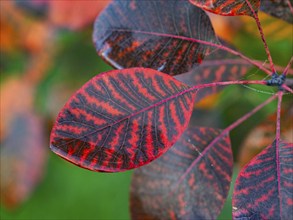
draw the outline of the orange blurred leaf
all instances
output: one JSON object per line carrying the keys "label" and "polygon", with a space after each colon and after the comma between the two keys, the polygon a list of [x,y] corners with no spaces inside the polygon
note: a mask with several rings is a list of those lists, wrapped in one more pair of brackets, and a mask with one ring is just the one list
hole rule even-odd
{"label": "orange blurred leaf", "polygon": [[239,19],[241,18],[235,17],[220,16],[212,13],[208,13],[209,16],[211,20],[213,27],[214,28],[217,35],[218,36],[222,39],[226,41],[232,43],[235,37],[235,36],[237,33],[242,27],[242,20]]}
{"label": "orange blurred leaf", "polygon": [[196,102],[195,107],[199,109],[210,109],[214,108],[216,104],[218,99],[219,99],[220,93],[216,93],[209,95],[203,99],[202,99],[198,102]]}
{"label": "orange blurred leaf", "polygon": [[10,126],[12,121],[17,113],[25,111],[31,112],[33,108],[33,104],[34,90],[33,86],[28,82],[18,78],[12,78],[2,83],[0,91],[1,93],[0,107],[1,115],[0,132],[1,130],[1,140],[6,134],[6,130],[10,130]]}
{"label": "orange blurred leaf", "polygon": [[74,1],[49,1],[49,18],[54,25],[61,27],[70,29],[75,30],[79,29],[93,22],[95,18],[103,8],[107,5],[109,1],[107,0],[89,1],[85,1],[78,0]]}

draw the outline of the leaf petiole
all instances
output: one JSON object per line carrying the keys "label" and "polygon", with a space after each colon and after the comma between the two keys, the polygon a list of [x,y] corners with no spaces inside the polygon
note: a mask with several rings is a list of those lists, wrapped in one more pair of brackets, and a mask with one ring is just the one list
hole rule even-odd
{"label": "leaf petiole", "polygon": [[265,50],[268,57],[268,59],[270,63],[270,67],[272,72],[274,73],[276,72],[272,58],[266,41],[265,38],[262,27],[260,23],[260,21],[258,15],[254,10],[251,4],[248,0],[245,0],[251,11],[256,22],[261,38],[264,45]]}
{"label": "leaf petiole", "polygon": [[241,81],[230,81],[218,82],[203,84],[193,86],[192,89],[199,89],[212,87],[217,86],[235,85],[244,85],[251,84],[266,85],[267,83],[266,81],[262,80],[245,80]]}

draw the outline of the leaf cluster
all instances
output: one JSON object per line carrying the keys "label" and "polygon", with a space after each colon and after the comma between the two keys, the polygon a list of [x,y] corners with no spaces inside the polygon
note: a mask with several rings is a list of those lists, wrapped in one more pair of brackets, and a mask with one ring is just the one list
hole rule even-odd
{"label": "leaf cluster", "polygon": [[[292,23],[292,5],[290,1],[264,3],[257,0],[217,1],[192,0],[188,1],[114,1],[98,16],[94,25],[93,38],[98,55],[111,65],[117,69],[97,75],[85,84],[71,97],[60,112],[51,133],[50,144],[51,150],[63,158],[79,166],[90,170],[104,172],[118,172],[135,168],[131,190],[131,212],[133,219],[215,219],[219,214],[227,197],[231,180],[233,165],[233,158],[229,134],[232,130],[273,100],[278,98],[275,140],[242,169],[237,179],[233,194],[233,219],[290,219],[293,206],[292,182],[293,144],[281,139],[280,126],[282,96],[287,92],[292,93],[288,78],[291,73],[292,59],[279,76],[273,61],[258,16],[259,9]],[[200,100],[217,91],[219,86],[234,85],[247,85],[255,84],[267,87],[277,87],[271,97],[224,129],[198,127],[196,123],[190,120],[194,104]],[[258,61],[249,58],[218,40],[206,11],[226,16],[249,15],[255,20],[269,61],[269,69]],[[251,66],[255,66],[269,76],[268,80],[240,80]],[[272,13],[275,3],[282,13]]]}

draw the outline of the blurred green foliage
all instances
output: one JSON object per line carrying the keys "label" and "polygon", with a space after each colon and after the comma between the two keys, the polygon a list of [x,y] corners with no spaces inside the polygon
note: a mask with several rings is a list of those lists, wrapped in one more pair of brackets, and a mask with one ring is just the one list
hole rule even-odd
{"label": "blurred green foliage", "polygon": [[50,157],[47,171],[45,171],[45,176],[42,182],[33,195],[23,206],[16,210],[11,212],[1,207],[1,219],[37,219],[35,220],[44,219],[129,219],[129,211],[128,204],[130,179],[132,171],[112,174],[104,173],[97,173],[79,168],[69,163],[50,153]]}

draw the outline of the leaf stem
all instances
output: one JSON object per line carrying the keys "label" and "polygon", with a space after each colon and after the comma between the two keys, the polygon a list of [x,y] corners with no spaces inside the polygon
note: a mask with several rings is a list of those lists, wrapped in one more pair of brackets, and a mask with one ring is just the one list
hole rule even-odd
{"label": "leaf stem", "polygon": [[277,148],[280,141],[280,126],[281,110],[281,106],[283,93],[284,92],[280,91],[276,94],[278,96],[278,100],[277,113],[276,131],[276,146]]}
{"label": "leaf stem", "polygon": [[[280,188],[281,190],[280,181],[281,183],[280,174],[280,161],[279,156],[280,134],[280,129],[281,111],[281,106],[283,93],[284,92],[280,91],[276,94],[278,98],[277,113],[276,131],[276,161],[277,171],[278,189],[279,193],[277,194],[281,195]],[[280,203],[280,213],[282,213],[282,206]],[[280,201],[280,198],[279,199]]]}
{"label": "leaf stem", "polygon": [[279,93],[276,94],[272,96],[264,102],[259,105],[255,108],[240,118],[233,123],[222,131],[213,141],[208,144],[208,145],[204,150],[190,165],[179,179],[176,184],[176,185],[180,184],[191,171],[192,169],[211,147],[226,135],[232,130],[253,115],[262,108],[269,103],[279,96]]}
{"label": "leaf stem", "polygon": [[286,85],[282,85],[282,88],[293,94],[293,90],[288,86]]}
{"label": "leaf stem", "polygon": [[258,15],[254,10],[251,4],[248,0],[245,0],[251,11],[256,22],[258,29],[260,33],[260,35],[264,45],[266,53],[268,57],[268,59],[270,63],[270,67],[273,73],[275,73],[276,72],[272,58],[266,41],[264,35],[261,24],[260,25],[260,21]]}
{"label": "leaf stem", "polygon": [[293,60],[293,55],[290,60],[284,70],[282,74],[284,74],[286,76],[289,71],[291,64],[292,66]]}
{"label": "leaf stem", "polygon": [[[277,72],[284,72],[284,67],[276,65],[275,64],[275,68]],[[259,63],[259,65],[263,65],[265,67],[269,67],[269,64],[265,63],[266,64],[262,64],[264,63],[258,60],[254,60],[254,62]],[[291,75],[293,75],[293,69],[291,69],[289,68],[287,73]]]}
{"label": "leaf stem", "polygon": [[234,85],[242,85],[253,84],[266,85],[267,82],[263,80],[245,80],[243,81],[231,81],[217,82],[204,84],[196,85],[191,88],[191,90],[195,89],[199,89],[211,87],[217,86]]}
{"label": "leaf stem", "polygon": [[[282,74],[285,76],[287,76],[287,74],[288,74],[290,70],[290,66],[292,65],[293,61],[293,55],[290,60],[284,70]],[[283,83],[282,88],[288,91],[293,94],[293,91],[288,85],[284,84]]]}

